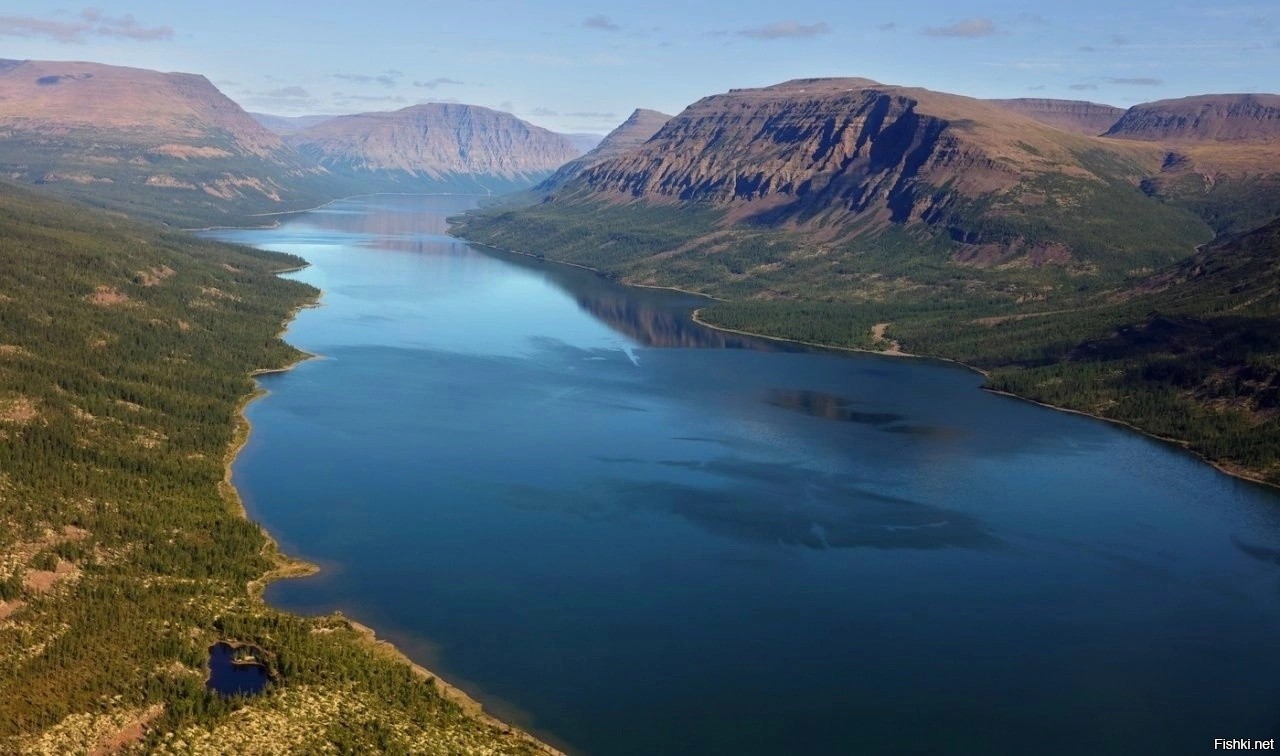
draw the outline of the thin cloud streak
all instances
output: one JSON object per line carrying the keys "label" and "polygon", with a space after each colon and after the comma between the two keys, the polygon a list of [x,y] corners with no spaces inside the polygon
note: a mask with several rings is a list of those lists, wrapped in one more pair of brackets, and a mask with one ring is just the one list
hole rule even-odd
{"label": "thin cloud streak", "polygon": [[784,21],[771,23],[760,27],[742,29],[736,33],[740,36],[761,40],[768,40],[808,38],[829,34],[833,29],[827,22],[819,22],[811,24],[803,24],[793,21]]}
{"label": "thin cloud streak", "polygon": [[975,17],[958,21],[949,25],[936,27],[925,27],[924,35],[936,37],[971,38],[977,38],[991,36],[997,33],[995,25],[990,19],[982,17]]}
{"label": "thin cloud streak", "polygon": [[65,21],[29,16],[0,16],[0,36],[23,37],[46,37],[62,44],[83,44],[88,36],[109,37],[142,41],[168,40],[174,36],[174,30],[168,26],[147,27],[142,25],[130,14],[117,17],[108,16],[95,8],[86,8],[81,13],[78,20]]}
{"label": "thin cloud streak", "polygon": [[582,23],[582,27],[599,31],[614,32],[619,31],[621,27],[613,22],[606,15],[596,15],[585,19]]}

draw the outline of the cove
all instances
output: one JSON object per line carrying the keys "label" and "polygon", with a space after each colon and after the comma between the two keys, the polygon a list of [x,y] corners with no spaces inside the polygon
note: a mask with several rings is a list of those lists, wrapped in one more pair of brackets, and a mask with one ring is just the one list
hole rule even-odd
{"label": "cove", "polygon": [[249,512],[291,553],[323,565],[316,577],[273,583],[266,595],[275,606],[303,613],[344,612],[373,627],[415,659],[483,702],[490,711],[575,753],[635,754],[1204,752],[1218,737],[1274,738],[1280,723],[1280,495],[1226,475],[1169,445],[1103,422],[980,391],[981,377],[961,367],[928,361],[837,354],[709,331],[689,321],[696,299],[679,293],[621,287],[585,271],[476,247],[446,235],[444,218],[473,205],[468,197],[380,197],[339,202],[264,230],[218,231],[209,236],[301,255],[313,266],[292,275],[324,290],[321,307],[299,313],[286,338],[319,358],[260,380],[270,394],[248,408],[253,431],[232,472]]}

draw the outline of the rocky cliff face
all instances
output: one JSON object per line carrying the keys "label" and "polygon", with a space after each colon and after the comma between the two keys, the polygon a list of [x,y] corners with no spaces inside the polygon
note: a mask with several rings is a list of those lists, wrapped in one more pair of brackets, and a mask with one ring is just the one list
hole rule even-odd
{"label": "rocky cliff face", "polygon": [[477,106],[449,104],[423,104],[392,112],[380,112],[336,117],[286,137],[287,142],[334,173],[355,178],[409,185],[455,180],[461,177],[491,178],[514,184],[531,184],[580,154],[568,137],[531,125],[509,114]]}
{"label": "rocky cliff face", "polygon": [[0,176],[21,182],[38,183],[96,204],[124,208],[139,215],[187,223],[213,222],[230,213],[299,207],[313,199],[297,186],[317,179],[320,169],[304,161],[276,135],[259,124],[202,76],[76,62],[4,61],[0,66]]}
{"label": "rocky cliff face", "polygon": [[839,221],[855,215],[879,222],[909,223],[940,218],[956,200],[1006,191],[1030,177],[1067,170],[1085,178],[1092,175],[1075,156],[1082,139],[987,102],[925,90],[881,85],[865,79],[797,80],[761,89],[738,90],[702,99],[666,123],[649,141],[587,168],[565,191],[583,187],[599,195],[660,201],[703,202],[737,207],[734,216],[777,224]]}
{"label": "rocky cliff face", "polygon": [[1280,140],[1280,95],[1266,94],[1230,94],[1226,95],[1204,95],[1142,104],[1129,109],[1106,133],[1107,137],[1149,141],[1176,142],[1251,142]]}
{"label": "rocky cliff face", "polygon": [[988,101],[994,104],[1059,129],[1092,136],[1103,134],[1115,124],[1125,112],[1122,108],[1090,102],[1039,98],[1019,98]]}
{"label": "rocky cliff face", "polygon": [[550,190],[563,185],[589,168],[606,160],[617,157],[649,140],[672,116],[660,112],[646,109],[636,109],[630,117],[609,134],[587,153],[563,165],[549,178],[537,187],[542,190]]}

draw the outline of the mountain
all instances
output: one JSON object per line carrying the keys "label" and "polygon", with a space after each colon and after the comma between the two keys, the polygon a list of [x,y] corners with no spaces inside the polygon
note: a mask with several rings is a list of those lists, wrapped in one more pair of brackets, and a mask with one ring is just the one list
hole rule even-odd
{"label": "mountain", "polygon": [[[1104,270],[1114,273],[1170,262],[1209,237],[1201,222],[1142,193],[1140,180],[1159,171],[1166,152],[1158,146],[1134,141],[1104,140],[1058,129],[990,102],[922,89],[885,85],[864,79],[809,79],[706,97],[668,121],[647,141],[586,166],[556,191],[544,213],[591,214],[595,204],[664,206],[723,213],[720,229],[764,228],[814,234],[817,241],[842,244],[910,232],[920,243],[916,252],[982,266],[1055,264],[1083,272]],[[1116,255],[1117,241],[1133,253]]]}
{"label": "mountain", "polygon": [[1280,216],[1280,94],[1223,94],[1205,95],[1141,104],[1129,109],[1105,134],[1109,139],[1159,143],[1165,151],[1160,169],[1145,177],[1142,186],[1145,192],[1194,210],[1218,233],[1226,234],[1247,231]]}
{"label": "mountain", "polygon": [[602,135],[594,133],[566,133],[562,135],[569,139],[576,149],[581,153],[586,153],[598,146],[603,139]]}
{"label": "mountain", "polygon": [[250,112],[249,115],[260,124],[269,130],[279,135],[291,134],[326,121],[337,116],[331,115],[282,116],[255,112]]}
{"label": "mountain", "polygon": [[1019,98],[988,101],[1013,112],[1016,112],[1048,125],[1064,130],[1094,136],[1102,134],[1112,127],[1126,111],[1121,108],[1091,102],[1036,98]]}
{"label": "mountain", "polygon": [[444,190],[459,191],[500,191],[532,185],[580,154],[569,138],[523,121],[509,114],[477,106],[433,103],[408,107],[394,112],[377,112],[336,117],[287,136],[285,140],[303,155],[318,162],[332,174],[367,190],[398,191]]}
{"label": "mountain", "polygon": [[143,216],[183,223],[206,223],[247,212],[300,207],[315,198],[299,187],[320,173],[201,76],[78,62],[0,60],[0,175],[22,182],[41,184],[78,199]]}
{"label": "mountain", "polygon": [[1280,94],[1227,94],[1223,95],[1205,95],[1153,102],[1132,107],[1106,132],[1106,136],[1121,139],[1167,142],[1248,142],[1280,140]]}
{"label": "mountain", "polygon": [[[476,241],[586,266],[627,282],[693,290],[718,297],[699,311],[699,320],[718,327],[822,344],[946,357],[983,368],[994,388],[1135,425],[1180,441],[1235,472],[1280,483],[1280,378],[1272,368],[1280,357],[1280,147],[1270,135],[1270,96],[1212,96],[1132,108],[1104,136],[1081,133],[1089,117],[1113,115],[1092,105],[993,102],[858,79],[796,80],[703,98],[666,123],[649,140],[588,166],[524,207],[494,206],[455,219],[454,233]],[[1061,127],[1043,121],[1071,116]]]}
{"label": "mountain", "polygon": [[670,115],[647,109],[637,109],[625,121],[606,136],[587,153],[561,166],[555,173],[539,186],[539,189],[548,190],[561,186],[579,175],[588,168],[611,158],[617,157],[649,140],[665,123],[671,119]]}

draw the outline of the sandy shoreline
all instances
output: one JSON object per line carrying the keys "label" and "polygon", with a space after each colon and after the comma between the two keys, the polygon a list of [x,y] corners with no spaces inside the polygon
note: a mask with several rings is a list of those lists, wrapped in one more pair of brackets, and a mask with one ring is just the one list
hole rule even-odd
{"label": "sandy shoreline", "polygon": [[[414,661],[388,641],[377,639],[374,629],[347,618],[348,625],[362,637],[367,644],[384,654],[407,665],[420,677],[435,684],[445,698],[457,704],[470,715],[543,751],[550,756],[565,756],[562,752],[528,733],[485,712],[482,705],[463,691]],[[247,520],[251,519],[244,502],[231,478],[234,462],[246,445],[252,432],[252,425],[246,414],[247,407],[255,401],[267,396],[270,392],[258,385],[256,389],[242,398],[235,413],[235,431],[224,461],[224,475],[219,487],[223,496],[236,507],[240,516]],[[265,528],[258,526],[265,538],[264,553],[276,566],[246,586],[251,596],[263,602],[266,585],[276,580],[304,577],[316,574],[320,571],[319,565],[284,554],[273,536]],[[297,359],[282,367],[254,369],[248,373],[250,377],[289,372],[304,362],[324,357],[290,346],[302,353]],[[321,291],[313,300],[293,308],[286,317],[277,336],[282,338],[301,310],[321,307]],[[309,268],[308,263],[302,266],[275,271],[276,276]]]}

